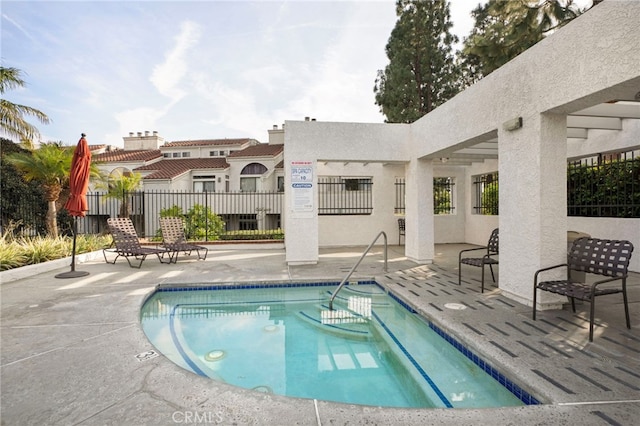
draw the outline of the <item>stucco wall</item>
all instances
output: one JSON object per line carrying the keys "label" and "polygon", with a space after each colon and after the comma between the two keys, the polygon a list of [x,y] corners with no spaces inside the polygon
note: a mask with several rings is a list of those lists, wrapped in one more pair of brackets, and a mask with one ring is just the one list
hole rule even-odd
{"label": "stucco wall", "polygon": [[[398,232],[397,217],[394,213],[395,178],[404,176],[404,166],[387,166],[377,163],[370,163],[366,165],[359,163],[352,163],[345,165],[339,161],[325,164],[321,163],[318,166],[318,176],[371,177],[373,183],[372,187],[373,213],[369,215],[331,215],[319,217],[319,244],[324,247],[333,246],[368,245],[381,230],[387,234],[389,244],[398,244]],[[377,243],[383,244],[382,237]]]}

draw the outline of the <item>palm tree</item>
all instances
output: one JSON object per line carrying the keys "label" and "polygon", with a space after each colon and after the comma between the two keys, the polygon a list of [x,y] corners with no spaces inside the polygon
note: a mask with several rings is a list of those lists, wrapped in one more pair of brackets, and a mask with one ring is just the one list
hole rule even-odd
{"label": "palm tree", "polygon": [[[24,117],[26,115],[35,116],[42,124],[47,124],[51,121],[46,114],[34,108],[27,106],[15,104],[5,99],[0,99],[0,128],[4,134],[10,138],[16,138],[28,145],[35,139],[40,137],[40,134],[36,127],[26,121]],[[20,87],[24,87],[26,83],[21,77],[22,73],[19,69],[7,67],[0,67],[0,94],[4,94],[7,89],[14,89]]]}
{"label": "palm tree", "polygon": [[47,231],[50,236],[54,237],[58,235],[57,216],[57,212],[56,203],[64,186],[68,180],[72,161],[73,151],[70,147],[65,147],[60,143],[43,143],[40,148],[31,152],[20,152],[7,155],[6,160],[23,174],[23,178],[27,181],[36,181],[41,183],[45,198],[48,204],[48,208],[46,217]]}
{"label": "palm tree", "polygon": [[139,173],[124,172],[117,171],[110,176],[96,187],[107,190],[105,197],[108,199],[116,199],[121,201],[119,217],[129,217],[131,212],[129,202],[129,197],[130,193],[140,189],[142,182],[142,175]]}

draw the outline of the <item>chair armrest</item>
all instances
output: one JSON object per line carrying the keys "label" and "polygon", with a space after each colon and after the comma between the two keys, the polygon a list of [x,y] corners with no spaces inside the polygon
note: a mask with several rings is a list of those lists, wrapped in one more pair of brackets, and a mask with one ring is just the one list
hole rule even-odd
{"label": "chair armrest", "polygon": [[611,282],[624,279],[625,278],[627,278],[627,275],[622,275],[624,276],[617,277],[613,277],[606,279],[594,282],[591,287],[595,289],[596,286],[600,284]]}
{"label": "chair armrest", "polygon": [[459,261],[462,257],[462,253],[467,252],[481,250],[485,250],[488,248],[485,246],[483,247],[474,248],[470,249],[466,249],[459,252]]}
{"label": "chair armrest", "polygon": [[534,286],[537,286],[538,279],[538,275],[542,272],[547,271],[558,268],[563,267],[568,267],[568,264],[566,263],[562,263],[564,264],[560,264],[544,268],[540,269],[535,272],[534,279]]}

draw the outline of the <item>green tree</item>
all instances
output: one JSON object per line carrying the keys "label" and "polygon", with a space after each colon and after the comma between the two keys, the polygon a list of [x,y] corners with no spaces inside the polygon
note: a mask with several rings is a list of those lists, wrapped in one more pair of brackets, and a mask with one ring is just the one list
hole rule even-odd
{"label": "green tree", "polygon": [[457,37],[450,32],[452,25],[448,1],[396,0],[396,12],[398,19],[386,46],[386,52],[389,62],[385,69],[378,72],[374,87],[375,101],[388,122],[403,123],[411,123],[423,116],[458,93],[460,84],[458,69],[455,65],[452,44],[457,42]]}
{"label": "green tree", "polygon": [[180,217],[184,219],[185,223],[185,234],[187,239],[202,240],[210,241],[219,239],[219,235],[223,233],[225,229],[225,223],[221,217],[211,211],[210,209],[199,204],[196,204],[184,215],[182,208],[176,205],[166,209],[161,210],[160,217]]}
{"label": "green tree", "polygon": [[[36,127],[26,121],[25,115],[34,117],[44,124],[48,124],[50,120],[46,114],[34,108],[27,106],[15,104],[7,100],[3,97],[0,101],[0,127],[3,133],[10,138],[16,138],[29,144],[35,139],[39,138],[40,134]],[[13,89],[25,86],[26,82],[23,80],[21,71],[15,68],[5,67],[0,67],[0,94],[3,95],[9,89]]]}
{"label": "green tree", "polygon": [[580,15],[583,11],[573,4],[573,0],[490,0],[485,4],[480,4],[472,13],[475,20],[475,25],[469,36],[465,38],[460,63],[465,80],[464,84],[470,84],[489,74],[532,46],[557,29],[565,25],[573,19]]}
{"label": "green tree", "polygon": [[142,185],[142,176],[140,173],[130,172],[122,173],[118,171],[107,178],[103,178],[96,186],[99,189],[103,189],[107,191],[105,195],[105,199],[115,199],[120,201],[119,217],[126,218],[130,217],[131,209],[129,201],[130,193],[139,190]]}
{"label": "green tree", "polygon": [[434,196],[434,214],[447,214],[451,213],[452,202],[451,197],[451,179],[446,177],[433,178]]}
{"label": "green tree", "polygon": [[68,181],[73,153],[73,149],[64,146],[60,143],[47,143],[41,145],[39,149],[29,152],[18,152],[7,155],[6,161],[20,171],[26,182],[36,181],[40,184],[48,205],[46,220],[48,234],[54,237],[58,235],[57,216],[57,210],[56,203],[64,186]]}
{"label": "green tree", "polygon": [[26,229],[33,230],[38,234],[46,233],[46,224],[42,219],[46,214],[47,206],[41,186],[37,181],[26,182],[22,177],[20,172],[6,160],[7,155],[14,153],[30,154],[30,152],[22,148],[17,144],[8,139],[0,138],[0,199],[1,221],[3,230],[9,228],[19,231]]}

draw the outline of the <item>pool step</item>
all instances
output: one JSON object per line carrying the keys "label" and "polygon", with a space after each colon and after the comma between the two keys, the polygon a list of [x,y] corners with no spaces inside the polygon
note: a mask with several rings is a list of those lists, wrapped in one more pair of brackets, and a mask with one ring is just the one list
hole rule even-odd
{"label": "pool step", "polygon": [[[340,292],[337,294],[335,300],[337,304],[340,300],[345,304],[351,301],[359,299],[370,301],[371,306],[389,306],[387,295],[384,290],[376,286],[367,285],[365,286],[351,285],[342,288]],[[333,293],[329,290],[326,294],[330,297]]]}
{"label": "pool step", "polygon": [[360,339],[368,339],[371,335],[369,327],[370,320],[367,318],[350,311],[337,307],[333,310],[329,310],[327,305],[318,305],[313,309],[309,309],[298,312],[297,316],[307,323],[319,329],[324,332],[335,334],[345,337]]}

